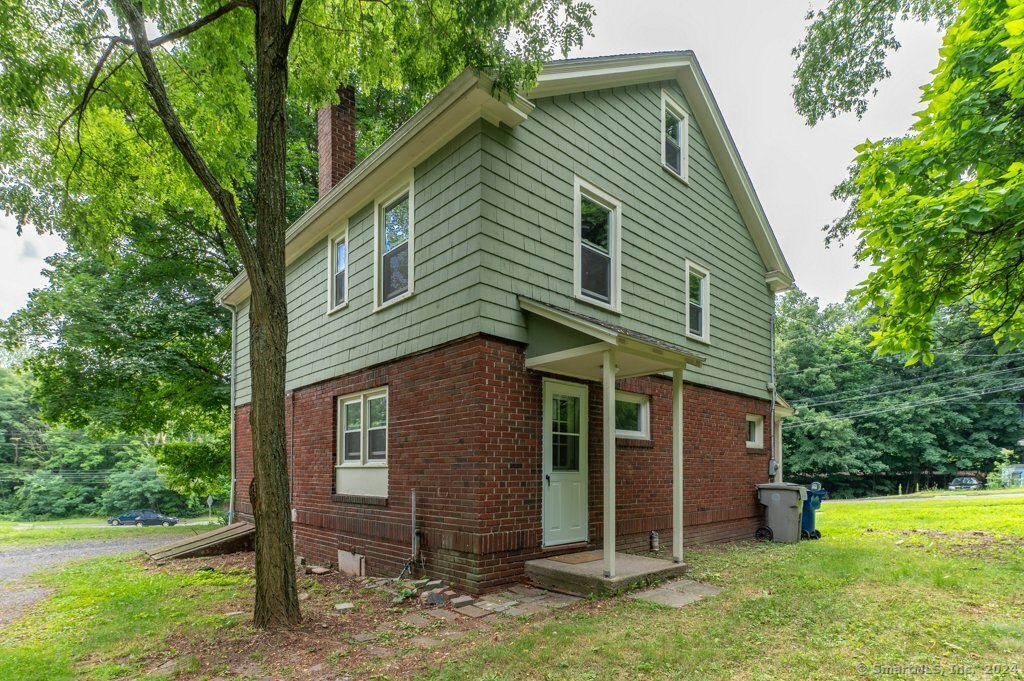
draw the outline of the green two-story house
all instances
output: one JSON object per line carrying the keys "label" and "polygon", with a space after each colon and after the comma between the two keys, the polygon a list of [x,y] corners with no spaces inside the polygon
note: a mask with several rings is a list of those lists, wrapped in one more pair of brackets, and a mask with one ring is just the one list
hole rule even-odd
{"label": "green two-story house", "polygon": [[[547,64],[534,88],[515,97],[494,97],[488,76],[468,71],[456,78],[369,157],[355,165],[352,90],[318,114],[322,198],[287,232],[289,328],[287,418],[296,551],[307,559],[370,574],[397,574],[414,555],[430,573],[476,591],[517,579],[529,560],[600,547],[604,574],[616,574],[616,549],[647,548],[654,537],[680,561],[684,543],[750,538],[761,519],[753,485],[770,480],[770,465],[781,450],[771,379],[773,297],[793,279],[694,54],[677,52],[561,61]],[[241,518],[252,513],[246,492],[252,473],[249,423],[248,280],[242,275],[220,295],[235,312],[234,481]]]}

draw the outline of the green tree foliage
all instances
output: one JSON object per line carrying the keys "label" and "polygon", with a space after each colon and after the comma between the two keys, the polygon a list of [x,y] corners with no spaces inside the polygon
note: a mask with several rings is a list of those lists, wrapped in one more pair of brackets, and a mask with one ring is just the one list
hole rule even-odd
{"label": "green tree foliage", "polygon": [[[529,0],[370,2],[335,0],[233,0],[227,3],[113,1],[114,13],[104,6],[56,0],[13,0],[0,15],[8,29],[0,44],[0,110],[0,190],[4,207],[38,228],[88,225],[88,238],[105,240],[124,233],[124,215],[153,219],[152,209],[170,205],[194,211],[203,221],[221,222],[236,247],[252,284],[249,310],[256,535],[255,623],[259,626],[286,625],[298,621],[286,469],[284,393],[287,328],[284,249],[287,218],[288,100],[320,106],[341,82],[418,95],[436,90],[466,65],[489,70],[497,91],[508,94],[533,80],[542,59],[579,43],[590,26],[591,6],[570,0]],[[240,192],[254,178],[253,215],[240,210]]]}
{"label": "green tree foliage", "polygon": [[[868,277],[857,292],[860,301],[875,311],[873,340],[881,352],[904,353],[911,361],[934,359],[929,350],[936,341],[937,318],[947,306],[963,305],[981,330],[1009,349],[1024,341],[1024,226],[1020,218],[1024,204],[1024,152],[1019,142],[1024,136],[1024,3],[1019,0],[964,0],[952,15],[936,3],[922,3],[910,14],[919,18],[929,15],[953,19],[945,33],[938,67],[923,94],[924,108],[907,136],[863,144],[849,179],[836,189],[836,197],[851,202],[850,212],[828,228],[828,240],[856,239],[858,260],[870,266]],[[798,96],[833,78],[854,89],[857,83],[842,70],[820,60],[797,83]],[[869,7],[850,3],[850,16],[868,22]],[[842,100],[823,100],[822,108],[832,113],[843,110]],[[813,25],[807,41],[818,39]]]}
{"label": "green tree foliage", "polygon": [[854,300],[821,308],[816,300],[799,291],[790,291],[777,304],[777,384],[781,393],[799,410],[796,417],[784,421],[785,474],[801,479],[826,479],[829,488],[843,496],[893,492],[900,483],[905,489],[928,485],[934,476],[950,476],[961,470],[991,471],[1003,448],[1014,448],[1024,434],[1024,355],[1017,353],[998,354],[992,340],[979,337],[966,309],[945,308],[935,324],[943,342],[932,365],[906,364],[906,356],[876,356],[868,347],[874,331],[871,311],[862,311]]}
{"label": "green tree foliage", "polygon": [[935,21],[941,26],[948,25],[955,16],[958,2],[954,0],[831,0],[823,10],[809,12],[806,17],[809,24],[805,37],[792,53],[798,62],[794,75],[793,99],[797,110],[812,126],[826,117],[853,111],[859,118],[867,110],[869,96],[876,94],[876,84],[891,75],[885,63],[886,57],[901,47],[895,35],[895,26],[899,20]]}

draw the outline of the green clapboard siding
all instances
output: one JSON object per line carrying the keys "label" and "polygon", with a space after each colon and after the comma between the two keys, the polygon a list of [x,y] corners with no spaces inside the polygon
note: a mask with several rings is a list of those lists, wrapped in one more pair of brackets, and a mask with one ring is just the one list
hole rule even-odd
{"label": "green clapboard siding", "polygon": [[[707,358],[704,368],[687,370],[687,380],[765,398],[769,379],[770,320],[774,300],[764,281],[765,267],[701,132],[691,117],[689,133],[689,185],[685,184],[660,166],[661,92],[663,87],[685,106],[686,100],[673,82],[582,93],[539,100],[529,119],[513,131],[485,125],[482,224],[483,269],[480,312],[496,335],[526,341],[523,315],[518,311],[517,296],[535,298],[680,344]],[[622,308],[621,315],[573,298],[573,185],[576,175],[622,201]],[[690,340],[684,335],[684,270],[687,257],[711,271],[711,344]]]}
{"label": "green clapboard siding", "polygon": [[[764,281],[765,268],[702,134],[691,117],[688,186],[660,166],[661,88],[685,105],[685,99],[673,82],[540,99],[528,120],[513,130],[477,122],[415,170],[415,295],[377,313],[373,311],[373,205],[368,205],[349,220],[349,306],[327,316],[327,240],[307,251],[288,268],[289,331],[288,388],[295,388],[384,362],[477,332],[526,342],[525,320],[517,299],[524,296],[604,319],[689,348],[708,359],[702,369],[687,369],[687,380],[759,397],[767,397],[772,296]],[[622,314],[573,299],[573,182],[576,175],[622,201]],[[687,257],[711,272],[711,344],[692,341],[684,335],[684,267]],[[250,401],[247,304],[239,307],[237,404]]]}

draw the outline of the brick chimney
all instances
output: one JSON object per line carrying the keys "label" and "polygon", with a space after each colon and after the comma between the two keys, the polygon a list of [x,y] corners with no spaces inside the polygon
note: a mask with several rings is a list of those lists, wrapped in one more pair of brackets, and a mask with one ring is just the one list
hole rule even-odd
{"label": "brick chimney", "polygon": [[353,86],[343,86],[339,88],[340,101],[339,105],[329,104],[319,109],[317,113],[317,133],[319,164],[319,198],[323,197],[349,173],[356,166],[355,93]]}

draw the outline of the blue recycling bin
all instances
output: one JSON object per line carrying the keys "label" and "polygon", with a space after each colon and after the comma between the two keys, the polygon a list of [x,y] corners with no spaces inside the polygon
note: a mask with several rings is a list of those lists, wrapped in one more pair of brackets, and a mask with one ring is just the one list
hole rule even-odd
{"label": "blue recycling bin", "polygon": [[827,496],[827,491],[821,488],[820,483],[812,483],[808,487],[806,500],[803,502],[803,506],[801,520],[801,538],[818,539],[821,537],[821,533],[816,528],[816,522],[815,513],[820,507],[822,502]]}

